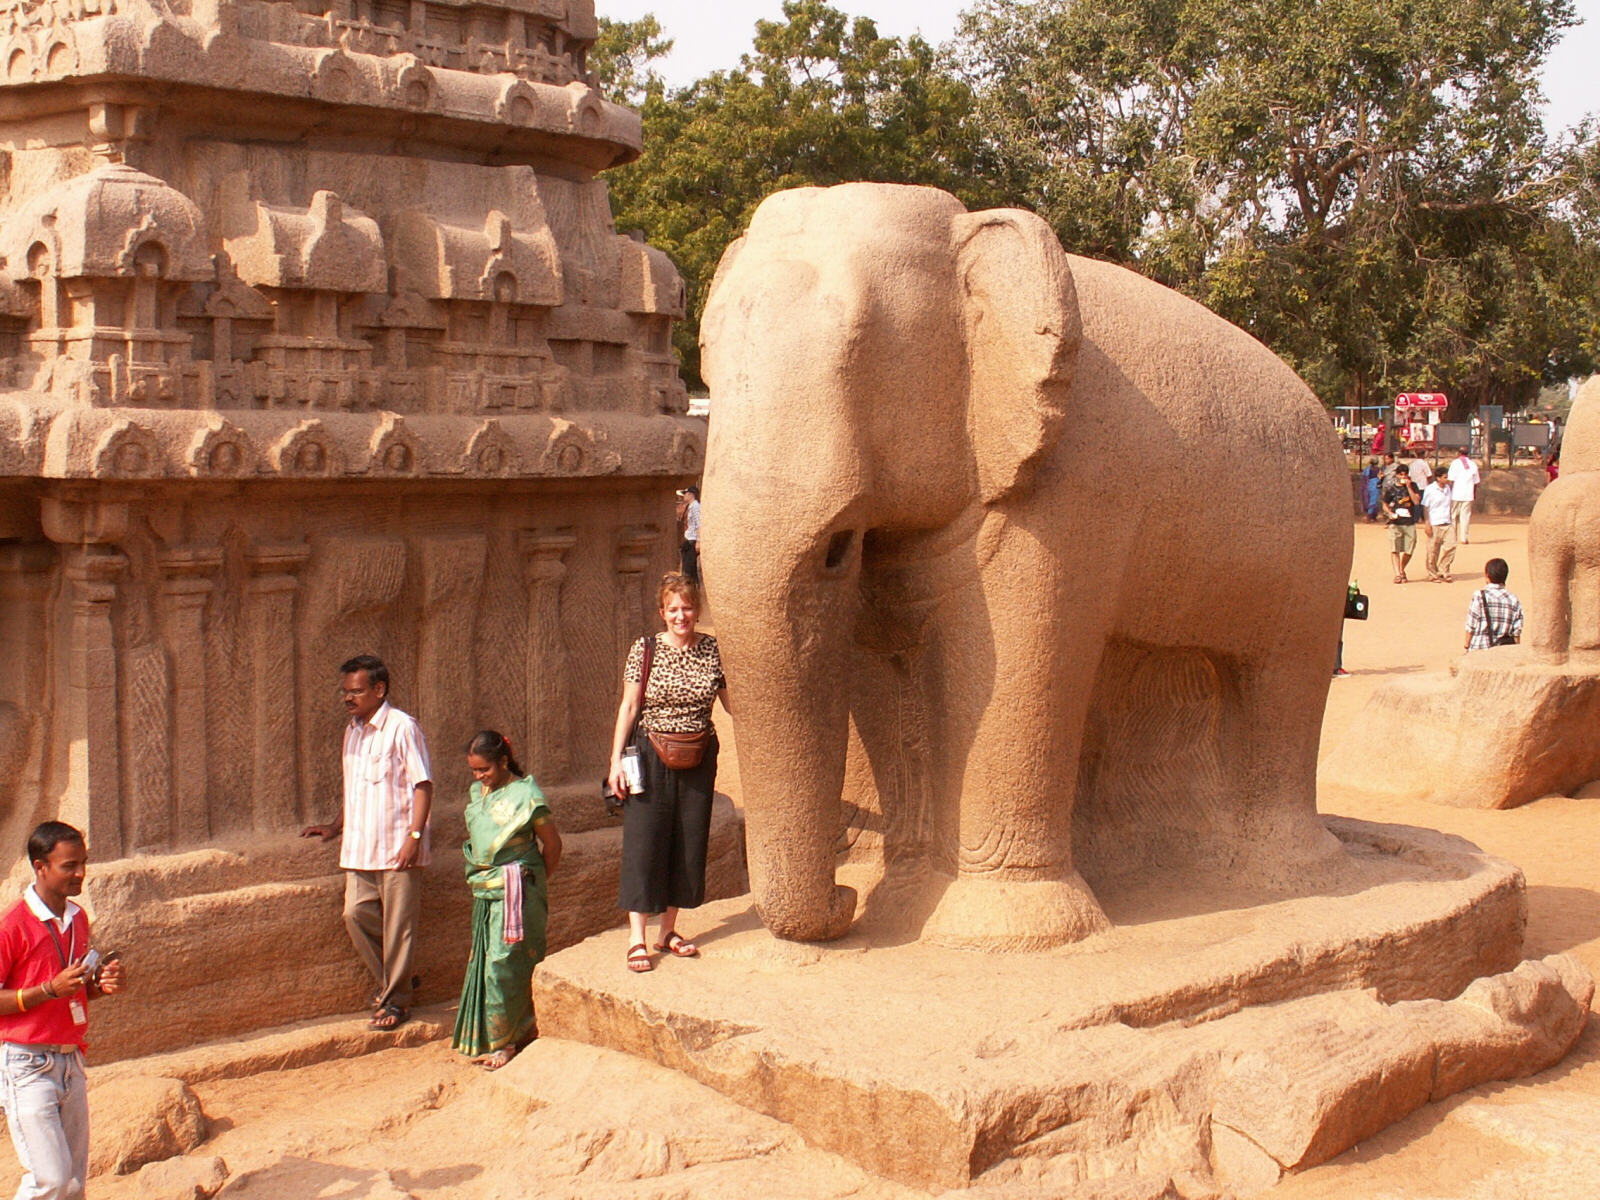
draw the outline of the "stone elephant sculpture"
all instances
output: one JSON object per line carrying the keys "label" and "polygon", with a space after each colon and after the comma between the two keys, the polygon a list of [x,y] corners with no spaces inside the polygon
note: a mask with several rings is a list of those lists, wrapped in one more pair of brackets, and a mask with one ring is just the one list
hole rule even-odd
{"label": "stone elephant sculpture", "polygon": [[1537,658],[1566,660],[1570,657],[1600,663],[1600,380],[1588,380],[1575,399],[1561,443],[1561,474],[1544,489],[1534,508],[1527,533],[1531,582],[1524,640]]}
{"label": "stone elephant sculpture", "polygon": [[1108,925],[1097,889],[1162,882],[1165,874],[1291,889],[1344,856],[1315,814],[1315,763],[1353,545],[1350,481],[1325,410],[1291,370],[1251,337],[1178,294],[1113,265],[1067,255],[1039,217],[1013,209],[968,213],[951,195],[929,188],[850,184],[780,193],[766,200],[719,265],[702,326],[704,372],[712,390],[702,555],[733,704],[752,884],[761,917],[778,937],[811,941],[842,936],[856,918],[857,894],[836,877],[847,814],[882,804],[882,856],[912,884],[921,938],[969,948],[1038,949],[1081,938]]}

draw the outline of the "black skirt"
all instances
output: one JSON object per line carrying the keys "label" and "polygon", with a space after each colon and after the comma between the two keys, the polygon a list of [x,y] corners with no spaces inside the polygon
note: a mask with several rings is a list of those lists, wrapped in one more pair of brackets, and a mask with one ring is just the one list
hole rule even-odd
{"label": "black skirt", "polygon": [[623,842],[618,907],[627,911],[658,915],[668,908],[695,908],[705,899],[705,870],[718,749],[714,731],[701,763],[689,771],[665,768],[641,728],[636,737],[645,792],[626,797],[623,813]]}

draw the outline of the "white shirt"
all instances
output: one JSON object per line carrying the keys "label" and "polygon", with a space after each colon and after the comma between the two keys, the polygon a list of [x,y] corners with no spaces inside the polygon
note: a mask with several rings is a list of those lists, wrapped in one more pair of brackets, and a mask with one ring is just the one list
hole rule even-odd
{"label": "white shirt", "polygon": [[1481,479],[1479,469],[1474,461],[1469,458],[1458,457],[1449,468],[1448,478],[1452,486],[1452,499],[1456,501],[1472,501],[1475,497],[1475,489]]}
{"label": "white shirt", "polygon": [[690,541],[698,541],[700,536],[701,507],[699,501],[691,498],[686,510],[684,538]]}
{"label": "white shirt", "polygon": [[1433,471],[1423,459],[1414,459],[1408,468],[1408,474],[1419,490],[1427,486],[1433,477]]}
{"label": "white shirt", "polygon": [[1436,478],[1428,484],[1422,495],[1422,502],[1426,510],[1430,526],[1447,526],[1450,522],[1450,512],[1452,493],[1450,485]]}
{"label": "white shirt", "polygon": [[[79,957],[81,952],[70,940],[74,935],[71,931],[72,923],[80,910],[79,906],[70,899],[66,899],[63,917],[58,917],[52,912],[39,894],[35,884],[30,884],[24,893],[24,900],[31,912],[43,923],[53,922],[57,926],[58,936],[66,936],[69,940],[62,944],[67,953],[69,962]],[[81,950],[85,953],[89,947],[85,946]]]}
{"label": "white shirt", "polygon": [[[348,870],[392,870],[413,822],[415,786],[431,780],[431,771],[424,737],[414,719],[385,702],[366,724],[353,717],[348,723],[343,743],[344,821],[340,866]],[[429,859],[431,823],[424,827],[418,866],[427,866]]]}

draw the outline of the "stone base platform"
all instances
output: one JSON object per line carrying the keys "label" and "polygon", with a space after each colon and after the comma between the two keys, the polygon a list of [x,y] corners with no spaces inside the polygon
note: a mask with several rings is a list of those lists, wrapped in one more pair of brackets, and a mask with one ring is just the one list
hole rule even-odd
{"label": "stone base platform", "polygon": [[599,934],[544,961],[534,979],[541,1034],[618,1049],[676,1069],[882,1176],[921,1187],[972,1187],[975,1194],[1077,1195],[1120,1180],[1141,1196],[1248,1194],[1339,1152],[1427,1102],[1483,1081],[1529,1074],[1559,1061],[1583,1029],[1594,984],[1574,958],[1518,964],[1525,913],[1520,872],[1459,839],[1429,831],[1328,818],[1349,853],[1348,887],[1339,892],[1220,909],[1193,895],[1186,912],[1167,895],[1156,920],[1148,897],[1103,897],[1115,928],[1056,952],[996,956],[956,952],[859,932],[827,946],[778,942],[763,929],[747,898],[709,904],[682,923],[704,950],[700,961],[663,960],[647,975],[625,971],[626,930]]}
{"label": "stone base platform", "polygon": [[[1452,671],[1392,680],[1376,689],[1318,772],[1320,781],[1463,807],[1511,808],[1552,793],[1566,795],[1600,777],[1600,660],[1589,654],[1558,662],[1539,659],[1527,645],[1496,647],[1465,655]],[[1371,747],[1384,745],[1404,768],[1383,774],[1372,771]]]}
{"label": "stone base platform", "polygon": [[[94,1061],[99,1064],[248,1034],[267,1026],[351,1012],[365,1004],[373,984],[352,949],[341,918],[346,875],[338,868],[339,844],[285,834],[231,845],[221,843],[181,853],[93,863],[86,888],[97,946],[120,950],[138,981],[123,998],[95,1008]],[[625,919],[616,906],[622,824],[586,829],[579,818],[592,813],[607,821],[596,787],[581,798],[558,793],[551,799],[564,836],[563,862],[551,881],[550,949],[570,946]],[[417,1004],[444,1004],[457,999],[471,939],[471,895],[463,880],[460,850],[465,830],[461,811],[435,809],[431,865],[425,869],[415,969],[423,977]],[[742,814],[720,793],[713,807],[706,894],[725,898],[747,892]],[[13,894],[22,887],[19,863]]]}

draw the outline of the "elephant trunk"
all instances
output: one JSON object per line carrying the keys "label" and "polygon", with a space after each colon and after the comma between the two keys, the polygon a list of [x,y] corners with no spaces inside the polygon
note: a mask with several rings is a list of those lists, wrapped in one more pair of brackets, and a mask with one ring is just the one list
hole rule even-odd
{"label": "elephant trunk", "polygon": [[[751,882],[760,916],[774,935],[794,940],[823,940],[843,936],[854,919],[855,892],[835,884],[849,711],[849,653],[858,602],[862,531],[841,517],[797,529],[783,503],[762,504],[748,494],[714,493],[708,479],[706,506],[715,519],[708,522],[702,547],[704,571],[713,595],[716,631],[728,679],[745,813]],[[752,519],[751,510],[769,510],[774,520]]]}

